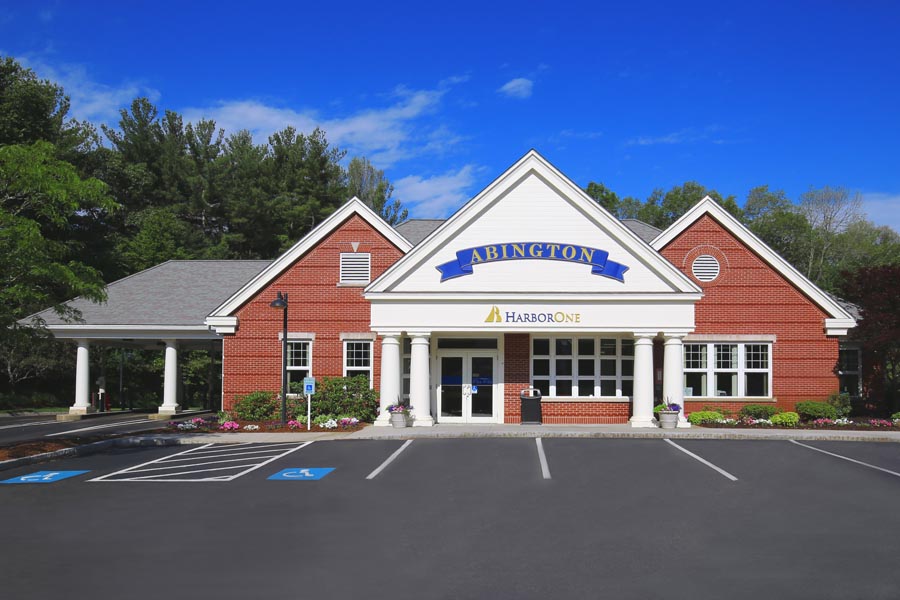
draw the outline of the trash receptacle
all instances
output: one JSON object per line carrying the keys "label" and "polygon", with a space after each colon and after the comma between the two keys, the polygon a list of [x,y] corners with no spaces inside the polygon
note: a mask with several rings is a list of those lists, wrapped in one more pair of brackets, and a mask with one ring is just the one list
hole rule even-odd
{"label": "trash receptacle", "polygon": [[521,411],[521,424],[542,424],[541,392],[533,387],[520,391]]}

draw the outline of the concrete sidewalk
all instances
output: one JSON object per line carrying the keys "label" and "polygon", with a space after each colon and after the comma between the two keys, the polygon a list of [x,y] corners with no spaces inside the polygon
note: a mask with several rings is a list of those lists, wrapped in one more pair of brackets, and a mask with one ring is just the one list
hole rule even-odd
{"label": "concrete sidewalk", "polygon": [[413,427],[401,428],[368,426],[359,431],[351,433],[333,432],[297,433],[220,433],[172,436],[181,439],[180,443],[257,443],[320,440],[360,439],[473,438],[545,438],[556,437],[579,438],[639,438],[769,440],[812,440],[837,441],[900,442],[900,431],[894,429],[882,431],[876,430],[865,431],[764,429],[738,429],[694,427],[683,429],[633,428],[629,425],[529,425],[503,424],[479,425],[454,425],[444,424],[431,427]]}

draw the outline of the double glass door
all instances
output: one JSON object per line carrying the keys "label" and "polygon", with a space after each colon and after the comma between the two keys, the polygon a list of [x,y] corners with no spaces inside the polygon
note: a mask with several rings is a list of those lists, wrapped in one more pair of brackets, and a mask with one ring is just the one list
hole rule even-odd
{"label": "double glass door", "polygon": [[495,394],[495,368],[496,356],[482,352],[456,352],[452,354],[442,354],[439,358],[439,384],[437,393],[439,422],[495,422],[496,415]]}

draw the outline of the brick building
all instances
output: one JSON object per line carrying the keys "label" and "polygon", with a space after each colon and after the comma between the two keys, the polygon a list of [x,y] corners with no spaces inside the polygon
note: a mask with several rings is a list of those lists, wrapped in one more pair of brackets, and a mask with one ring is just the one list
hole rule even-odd
{"label": "brick building", "polygon": [[[393,229],[357,199],[351,200],[278,259],[266,265],[244,265],[230,279],[223,264],[219,288],[186,319],[198,321],[192,335],[223,341],[223,407],[230,407],[236,396],[256,390],[281,388],[282,314],[269,306],[279,293],[288,297],[287,364],[290,379],[364,374],[380,392],[382,406],[409,401],[418,426],[439,423],[516,423],[521,420],[519,393],[526,388],[540,390],[544,423],[630,423],[634,426],[654,426],[652,406],[663,399],[683,405],[688,412],[715,405],[733,411],[748,403],[772,403],[788,409],[803,399],[823,399],[840,388],[839,346],[856,321],[840,303],[817,288],[713,201],[705,198],[664,232],[634,220],[616,220],[537,153],[532,150],[447,220],[412,220]],[[98,316],[93,323],[69,327],[47,322],[55,335],[79,340],[79,370],[96,331],[121,338],[124,324],[106,323]],[[177,350],[181,338],[166,331],[148,336],[166,340],[167,381],[161,413],[177,411]],[[85,411],[83,374],[72,412]],[[111,302],[126,286],[110,285]],[[132,287],[149,271],[130,277]],[[844,371],[845,385],[855,374]],[[145,324],[133,322],[131,332]]]}

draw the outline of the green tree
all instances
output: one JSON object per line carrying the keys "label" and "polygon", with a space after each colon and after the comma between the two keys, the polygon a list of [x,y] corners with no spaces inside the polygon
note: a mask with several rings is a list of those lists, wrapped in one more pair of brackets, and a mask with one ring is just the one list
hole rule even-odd
{"label": "green tree", "polygon": [[396,225],[406,220],[408,216],[408,210],[403,208],[399,199],[391,199],[394,189],[393,185],[386,179],[383,170],[378,170],[364,157],[353,157],[348,166],[348,196],[358,198],[377,213],[387,222],[392,225]]}
{"label": "green tree", "polygon": [[[37,366],[39,358],[26,355],[30,344],[38,344],[40,335],[21,330],[17,321],[50,305],[63,318],[73,319],[79,317],[64,302],[78,295],[97,301],[105,299],[105,287],[101,273],[83,262],[79,245],[71,240],[73,224],[79,213],[94,210],[111,211],[116,207],[107,194],[107,186],[95,179],[82,180],[72,165],[56,158],[56,148],[50,143],[41,141],[30,145],[10,145],[0,147],[0,256],[5,257],[0,263],[0,346],[10,384],[41,371]],[[16,374],[11,363],[18,361],[29,367]]]}
{"label": "green tree", "polygon": [[620,201],[616,193],[609,189],[602,183],[597,183],[592,181],[588,185],[585,191],[589,196],[595,200],[612,215],[617,217],[622,218],[619,214]]}

